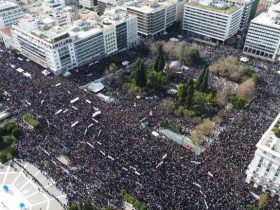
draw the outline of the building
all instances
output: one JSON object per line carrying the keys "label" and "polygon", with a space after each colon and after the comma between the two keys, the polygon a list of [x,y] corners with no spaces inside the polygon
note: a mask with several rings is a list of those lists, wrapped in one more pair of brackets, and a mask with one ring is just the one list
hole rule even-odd
{"label": "building", "polygon": [[241,24],[240,28],[244,28],[248,26],[250,22],[256,15],[257,10],[259,2],[259,0],[224,0],[225,2],[235,4],[233,5],[242,6],[244,7],[243,12],[242,21],[241,19]]}
{"label": "building", "polygon": [[243,14],[243,10],[244,6],[239,6],[228,3],[220,2],[216,2],[209,0],[201,0],[197,1],[194,1],[186,4],[184,9],[183,28],[183,33],[189,38],[194,38],[206,41],[221,43],[224,43],[228,39],[237,33],[240,27]]}
{"label": "building", "polygon": [[137,2],[127,3],[127,13],[132,15],[136,15],[138,19],[138,33],[147,36],[153,36],[165,32],[166,28],[172,25],[177,21],[181,21],[183,16],[183,10],[185,2],[184,0],[162,0],[157,2],[153,1],[144,2]]}
{"label": "building", "polygon": [[97,0],[79,0],[79,5],[83,7],[89,9],[93,9],[96,5],[97,7]]}
{"label": "building", "polygon": [[243,53],[252,56],[264,59],[271,61],[275,61],[279,57],[280,53],[280,2],[279,4],[271,6],[268,12],[262,13],[256,17],[251,21],[244,46]]}
{"label": "building", "polygon": [[14,42],[14,47],[23,55],[56,74],[62,74],[71,69],[91,63],[96,62],[107,56],[130,48],[138,44],[137,23],[137,16],[127,15],[125,11],[115,9],[107,11],[103,16],[99,16],[94,12],[82,9],[74,12],[78,14],[71,15],[72,11],[67,8],[60,9],[60,16],[55,16],[56,12],[45,6],[42,13],[40,8],[41,13],[32,12],[25,14],[24,18],[20,19],[19,23],[12,27],[12,34]]}
{"label": "building", "polygon": [[259,4],[260,2],[260,5],[266,6],[264,7],[267,9],[271,6],[276,4],[279,3],[279,0],[260,0]]}
{"label": "building", "polygon": [[5,45],[6,48],[12,48],[14,45],[14,41],[12,37],[11,28],[12,27],[5,27],[7,28],[0,29],[0,34],[1,40]]}
{"label": "building", "polygon": [[0,1],[0,29],[8,27],[18,22],[18,21],[23,15],[23,13],[21,9],[17,4],[7,1]]}
{"label": "building", "polygon": [[256,145],[257,149],[255,155],[253,159],[249,165],[246,172],[247,176],[246,178],[246,182],[249,183],[253,182],[255,187],[261,186],[263,191],[268,190],[271,194],[271,196],[277,195],[280,196],[280,119],[280,114],[279,114],[269,128],[264,134]]}

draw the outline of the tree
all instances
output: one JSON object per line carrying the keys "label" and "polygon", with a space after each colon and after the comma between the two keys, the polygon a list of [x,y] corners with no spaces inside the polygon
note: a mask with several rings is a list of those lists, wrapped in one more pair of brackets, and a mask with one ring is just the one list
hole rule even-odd
{"label": "tree", "polygon": [[193,49],[195,48],[191,49],[191,54],[190,55],[191,59],[191,63],[195,65],[199,64],[201,61],[202,60],[198,49]]}
{"label": "tree", "polygon": [[203,82],[204,76],[206,69],[204,69],[199,76],[199,77],[196,83],[196,89],[199,90],[200,90],[200,87]]}
{"label": "tree", "polygon": [[163,84],[164,85],[167,81],[168,77],[167,76],[164,72],[158,72],[153,69],[150,69],[147,74],[147,78],[149,87],[153,90],[157,90],[161,88]]}
{"label": "tree", "polygon": [[79,210],[77,205],[74,204],[74,205],[69,206],[68,210]]}
{"label": "tree", "polygon": [[208,89],[208,80],[209,72],[208,68],[206,69],[205,69],[202,82],[200,86],[201,87],[199,87],[201,92],[206,92]]}
{"label": "tree", "polygon": [[187,94],[185,103],[187,107],[188,108],[189,108],[193,105],[194,91],[194,83],[192,79],[191,79],[188,84],[187,87]]}
{"label": "tree", "polygon": [[138,58],[135,65],[135,81],[137,86],[140,87],[145,87],[145,86],[147,82],[147,77],[145,68],[144,63],[140,58]]}
{"label": "tree", "polygon": [[241,96],[247,100],[248,101],[252,99],[255,95],[256,90],[255,85],[255,81],[253,79],[249,79],[245,81],[241,84],[240,85],[237,89],[237,93],[236,94],[237,96]]}
{"label": "tree", "polygon": [[20,128],[16,127],[12,130],[12,135],[17,138],[18,137],[22,134],[22,130]]}
{"label": "tree", "polygon": [[246,103],[246,99],[242,96],[232,96],[230,101],[233,105],[235,108],[240,109],[244,107]]}
{"label": "tree", "polygon": [[258,209],[263,209],[265,206],[268,200],[268,193],[267,192],[262,194],[261,193],[258,203]]}
{"label": "tree", "polygon": [[116,72],[117,69],[117,65],[115,63],[111,63],[109,66],[109,72],[112,73]]}
{"label": "tree", "polygon": [[3,163],[7,162],[8,159],[6,154],[2,153],[0,153],[0,162]]}
{"label": "tree", "polygon": [[247,206],[246,204],[246,209],[251,210],[258,210],[258,208],[250,204],[248,204]]}
{"label": "tree", "polygon": [[194,105],[195,110],[198,115],[198,116],[203,115],[206,111],[207,101],[205,96],[204,93],[200,92],[196,92],[194,96],[195,106]]}
{"label": "tree", "polygon": [[177,94],[177,96],[179,101],[181,105],[184,105],[186,100],[187,92],[187,86],[185,84],[181,83],[178,85]]}
{"label": "tree", "polygon": [[163,49],[162,44],[158,44],[157,49],[157,55],[154,66],[154,69],[159,72],[162,71],[163,71],[163,70],[165,66],[165,61],[163,53]]}

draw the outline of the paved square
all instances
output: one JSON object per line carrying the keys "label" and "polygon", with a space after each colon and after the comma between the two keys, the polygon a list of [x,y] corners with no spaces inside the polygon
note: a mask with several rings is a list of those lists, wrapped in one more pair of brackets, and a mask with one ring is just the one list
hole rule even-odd
{"label": "paved square", "polygon": [[[33,165],[29,163],[17,161],[13,164],[9,163],[2,165],[0,163],[0,210],[63,210],[67,203],[67,198],[65,194],[64,194],[53,185],[55,184],[44,175]],[[38,184],[34,181],[33,176],[43,187],[43,188]],[[8,186],[8,192],[3,189],[4,185]],[[20,206],[21,203],[25,204],[25,208],[21,209]],[[47,193],[49,193],[56,197],[51,196]]]}

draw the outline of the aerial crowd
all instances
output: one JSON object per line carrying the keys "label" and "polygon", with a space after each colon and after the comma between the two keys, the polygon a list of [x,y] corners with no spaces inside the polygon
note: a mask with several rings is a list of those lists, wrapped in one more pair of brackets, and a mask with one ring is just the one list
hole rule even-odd
{"label": "aerial crowd", "polygon": [[[114,206],[118,207],[122,206],[121,191],[125,190],[142,202],[149,209],[245,209],[246,204],[253,204],[257,202],[250,192],[261,192],[245,182],[247,166],[253,158],[256,144],[280,110],[280,85],[277,65],[264,62],[267,68],[258,70],[259,77],[256,96],[248,106],[241,110],[233,110],[222,123],[224,129],[219,136],[207,150],[198,156],[172,141],[161,135],[157,136],[152,135],[166,119],[177,120],[160,108],[158,98],[135,97],[135,95],[119,91],[115,103],[109,104],[102,101],[89,91],[79,87],[78,80],[55,76],[45,76],[41,73],[43,68],[10,51],[1,46],[0,83],[3,87],[5,98],[5,104],[10,110],[15,120],[24,127],[24,135],[18,142],[17,148],[18,158],[31,162],[53,179],[58,187],[68,194],[69,203],[77,202],[81,200],[94,202],[97,206]],[[230,55],[241,57],[241,51],[228,47],[208,47],[200,45],[200,49],[207,53],[207,62],[210,64],[222,56]],[[26,112],[39,121],[39,128],[29,129],[21,118]],[[270,198],[267,209],[276,209],[279,205],[276,198]],[[147,116],[150,121],[148,126],[142,127],[140,121]],[[19,67],[29,73],[31,77],[26,77],[15,69]],[[69,159],[68,163],[61,163],[57,158],[63,155]],[[255,67],[259,61],[250,58],[249,64]],[[98,111],[102,111],[100,115],[92,120],[92,114]],[[78,97],[74,103],[70,102]],[[93,71],[96,66],[91,66]]]}

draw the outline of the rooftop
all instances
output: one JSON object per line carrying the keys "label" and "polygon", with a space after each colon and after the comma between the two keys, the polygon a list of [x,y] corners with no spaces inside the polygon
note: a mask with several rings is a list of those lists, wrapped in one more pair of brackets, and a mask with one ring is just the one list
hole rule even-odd
{"label": "rooftop", "polygon": [[252,20],[253,23],[255,23],[268,26],[271,27],[280,29],[280,3],[276,4],[278,5],[273,5],[270,7],[268,12],[264,12],[259,15]]}
{"label": "rooftop", "polygon": [[174,0],[163,0],[155,1],[145,0],[143,1],[136,1],[126,2],[125,6],[126,5],[129,8],[139,11],[143,13],[150,13],[159,11],[176,3],[178,1]]}
{"label": "rooftop", "polygon": [[0,31],[6,35],[7,36],[11,36],[11,27],[5,27],[7,28],[0,29]]}
{"label": "rooftop", "polygon": [[0,0],[0,12],[4,10],[17,7],[17,5],[11,2],[7,1],[2,1]]}
{"label": "rooftop", "polygon": [[279,114],[269,128],[264,134],[258,143],[257,146],[270,152],[271,153],[273,153],[280,157],[280,114]]}
{"label": "rooftop", "polygon": [[240,7],[237,6],[229,3],[219,2],[220,3],[215,3],[212,1],[207,0],[203,1],[196,1],[198,2],[192,1],[194,2],[187,3],[187,5],[194,7],[200,8],[201,9],[210,11],[218,13],[227,14],[231,14],[238,10]]}
{"label": "rooftop", "polygon": [[[43,7],[40,5],[39,9],[38,7],[29,10],[29,13],[26,13],[24,17],[20,19],[18,24],[15,25],[15,27],[27,32],[31,33],[36,36],[50,43],[56,42],[60,40],[72,37],[73,38],[84,38],[91,35],[101,32],[104,28],[119,24],[124,21],[129,17],[124,10],[119,9],[115,8],[110,10],[106,10],[103,16],[98,16],[96,12],[91,11],[84,9],[69,10],[69,8],[63,8],[62,11],[63,15],[56,16],[56,9]],[[68,18],[69,16],[74,18]]]}

